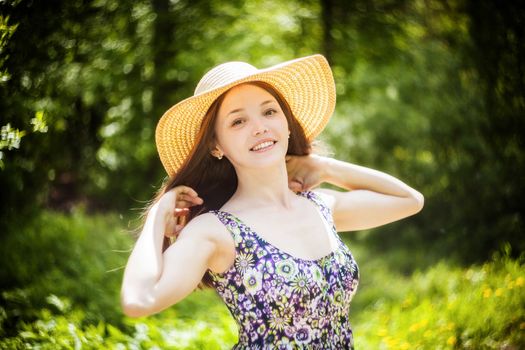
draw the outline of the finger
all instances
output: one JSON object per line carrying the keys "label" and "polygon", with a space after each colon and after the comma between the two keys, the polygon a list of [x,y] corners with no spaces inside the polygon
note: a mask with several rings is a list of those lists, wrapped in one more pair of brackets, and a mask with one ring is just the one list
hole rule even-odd
{"label": "finger", "polygon": [[197,203],[189,201],[181,200],[183,201],[176,201],[175,206],[177,208],[189,208],[198,205],[202,204],[201,203]]}
{"label": "finger", "polygon": [[193,205],[199,205],[203,203],[203,199],[197,196],[198,197],[190,197],[186,198],[191,202],[195,204]]}
{"label": "finger", "polygon": [[185,207],[181,208],[175,208],[174,212],[174,216],[177,217],[183,216],[187,216],[190,212],[189,208]]}
{"label": "finger", "polygon": [[176,226],[185,226],[187,222],[187,216],[179,216],[178,218],[177,216]]}
{"label": "finger", "polygon": [[172,238],[177,236],[178,235],[174,232],[165,232],[164,235],[165,237]]}
{"label": "finger", "polygon": [[311,184],[306,184],[308,183],[302,185],[302,191],[310,191],[313,187],[313,185]]}
{"label": "finger", "polygon": [[174,237],[178,237],[178,236],[182,230],[185,226],[185,224],[180,224],[179,223],[171,225],[165,229],[167,230],[165,231],[164,236],[172,238]]}
{"label": "finger", "polygon": [[197,196],[193,196],[186,194],[179,194],[181,195],[177,195],[177,201],[182,200],[180,201],[185,201],[195,204],[193,205],[202,204],[203,202],[202,198]]}
{"label": "finger", "polygon": [[297,192],[303,191],[302,190],[303,186],[302,183],[299,182],[295,180],[293,180],[289,182],[289,187],[292,191]]}
{"label": "finger", "polygon": [[176,222],[172,220],[171,220],[166,224],[164,234],[167,237],[173,237],[175,232],[176,226]]}
{"label": "finger", "polygon": [[304,183],[305,182],[301,179],[296,177],[288,181],[291,183],[297,184],[298,185],[302,187]]}
{"label": "finger", "polygon": [[185,200],[190,201],[198,197],[188,194],[184,193],[181,193],[177,194],[177,200]]}
{"label": "finger", "polygon": [[177,190],[177,195],[186,194],[192,197],[198,197],[198,196],[197,192],[190,187],[181,185],[174,188]]}
{"label": "finger", "polygon": [[192,206],[193,204],[194,203],[184,200],[176,200],[175,207],[178,208],[188,208]]}

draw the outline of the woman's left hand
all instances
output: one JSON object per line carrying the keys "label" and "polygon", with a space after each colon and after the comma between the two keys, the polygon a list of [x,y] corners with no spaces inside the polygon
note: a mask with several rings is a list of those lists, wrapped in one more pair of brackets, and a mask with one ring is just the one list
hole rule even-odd
{"label": "woman's left hand", "polygon": [[286,163],[288,175],[288,182],[290,190],[297,192],[309,190],[319,185],[323,182],[324,164],[324,158],[316,155],[296,156],[288,155],[286,158]]}

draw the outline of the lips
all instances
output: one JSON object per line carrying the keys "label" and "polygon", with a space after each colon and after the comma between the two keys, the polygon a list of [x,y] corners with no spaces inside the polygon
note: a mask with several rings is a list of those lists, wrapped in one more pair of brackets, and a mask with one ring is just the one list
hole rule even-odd
{"label": "lips", "polygon": [[249,150],[252,151],[259,151],[263,150],[272,146],[277,142],[273,140],[264,140],[258,143]]}

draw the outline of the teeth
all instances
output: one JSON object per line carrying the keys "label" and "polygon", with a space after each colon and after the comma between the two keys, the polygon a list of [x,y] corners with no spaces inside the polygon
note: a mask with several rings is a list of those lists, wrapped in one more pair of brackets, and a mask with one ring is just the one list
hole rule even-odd
{"label": "teeth", "polygon": [[252,148],[253,151],[256,151],[270,146],[274,144],[274,142],[270,141],[266,141],[268,142],[264,142],[260,144],[259,144]]}

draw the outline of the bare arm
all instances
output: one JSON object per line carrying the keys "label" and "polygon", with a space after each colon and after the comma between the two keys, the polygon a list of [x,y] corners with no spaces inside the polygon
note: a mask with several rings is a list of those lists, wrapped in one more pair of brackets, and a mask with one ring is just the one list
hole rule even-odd
{"label": "bare arm", "polygon": [[326,189],[317,190],[332,207],[334,219],[338,231],[349,231],[367,229],[383,225],[401,219],[419,212],[423,207],[424,199],[422,194],[394,177],[380,171],[333,159],[311,155],[304,157],[289,157],[287,164],[289,172],[290,187],[294,190],[306,190],[325,182],[338,186],[349,191],[342,192]]}
{"label": "bare arm", "polygon": [[173,214],[176,209],[174,205],[182,200],[188,201],[186,207],[203,202],[194,191],[186,187],[178,187],[163,196],[152,208],[148,214],[144,227],[133,249],[126,266],[123,279],[121,293],[121,301],[124,313],[129,316],[138,317],[156,313],[176,303],[192,292],[197,286],[208,267],[209,261],[216,251],[216,245],[202,223],[205,219],[194,218],[184,229],[175,243],[162,254],[162,243],[165,233],[172,230],[180,230],[180,227],[175,227],[173,223]]}

